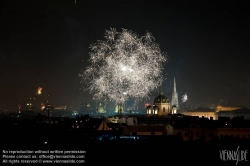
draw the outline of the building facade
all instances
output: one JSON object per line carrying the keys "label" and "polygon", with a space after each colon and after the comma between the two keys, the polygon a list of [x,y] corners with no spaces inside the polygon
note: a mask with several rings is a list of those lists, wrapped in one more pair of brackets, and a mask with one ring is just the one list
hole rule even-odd
{"label": "building facade", "polygon": [[165,96],[164,96],[163,92],[160,92],[160,95],[155,98],[154,101],[153,107],[150,105],[146,107],[146,114],[149,115],[156,115],[163,116],[167,115],[171,113],[170,107],[170,103],[169,99]]}
{"label": "building facade", "polygon": [[197,116],[201,118],[201,117],[210,118],[208,119],[212,118],[214,120],[218,120],[219,117],[228,117],[230,118],[242,116],[246,119],[249,119],[250,117],[250,110],[242,107],[229,107],[218,105],[214,110],[210,109],[206,109],[188,110],[184,110],[180,113],[187,116]]}

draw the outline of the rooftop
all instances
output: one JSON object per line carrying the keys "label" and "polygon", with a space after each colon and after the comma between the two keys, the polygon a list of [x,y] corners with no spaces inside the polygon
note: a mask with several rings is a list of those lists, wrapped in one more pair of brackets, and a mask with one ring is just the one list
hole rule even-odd
{"label": "rooftop", "polygon": [[134,131],[139,132],[161,132],[165,130],[166,130],[165,126],[127,126],[123,129],[126,130]]}

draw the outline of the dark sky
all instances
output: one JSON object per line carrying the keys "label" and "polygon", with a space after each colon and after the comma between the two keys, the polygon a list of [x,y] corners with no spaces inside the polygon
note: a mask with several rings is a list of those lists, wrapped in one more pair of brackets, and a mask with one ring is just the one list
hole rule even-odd
{"label": "dark sky", "polygon": [[147,30],[152,33],[163,52],[167,52],[170,59],[165,68],[167,79],[163,85],[164,92],[170,98],[173,86],[173,77],[176,77],[179,100],[183,94],[187,92],[189,104],[197,106],[204,104],[208,106],[220,103],[227,102],[233,105],[250,103],[250,67],[249,62],[250,44],[249,40],[250,36],[249,29],[250,3],[235,1],[224,1],[213,3],[209,1],[172,1],[161,2],[151,1],[108,1],[104,3],[100,1],[77,0],[76,4],[71,0],[6,0],[1,2],[0,51],[0,107],[15,106],[19,99],[23,101],[26,97],[35,97],[36,90],[40,85],[43,89],[43,95],[36,100],[46,100],[48,94],[51,102],[56,105],[72,105],[78,107],[80,101],[89,101],[88,92],[83,93],[79,90],[81,86],[78,74],[88,63],[89,45],[97,40],[103,40],[105,29],[116,28],[119,32],[123,28],[131,30],[140,35],[144,35]]}

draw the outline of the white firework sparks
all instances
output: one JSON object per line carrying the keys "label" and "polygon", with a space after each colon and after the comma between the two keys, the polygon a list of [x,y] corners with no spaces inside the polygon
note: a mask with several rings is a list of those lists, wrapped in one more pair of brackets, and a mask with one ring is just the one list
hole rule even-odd
{"label": "white firework sparks", "polygon": [[182,100],[181,98],[183,104],[185,102],[188,100],[188,97],[186,93],[182,96]]}
{"label": "white firework sparks", "polygon": [[95,44],[91,45],[90,59],[91,65],[84,71],[78,75],[82,78],[81,83],[87,83],[87,89],[94,94],[94,98],[105,101],[111,101],[117,104],[122,104],[130,98],[137,102],[145,98],[149,98],[149,93],[154,90],[159,86],[160,86],[163,80],[163,66],[167,59],[166,54],[162,53],[159,47],[151,33],[147,32],[145,36],[140,37],[134,33],[125,29],[121,32],[117,32],[116,29],[106,30],[105,37],[106,40],[102,41],[98,40]]}

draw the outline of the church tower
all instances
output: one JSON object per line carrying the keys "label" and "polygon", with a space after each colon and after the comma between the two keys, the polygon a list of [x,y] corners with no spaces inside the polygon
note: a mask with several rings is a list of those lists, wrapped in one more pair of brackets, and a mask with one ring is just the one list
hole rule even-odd
{"label": "church tower", "polygon": [[172,104],[171,102],[172,110],[172,114],[177,113],[178,108],[179,110],[178,97],[178,93],[176,91],[176,85],[175,76],[174,79],[174,84],[172,96]]}

